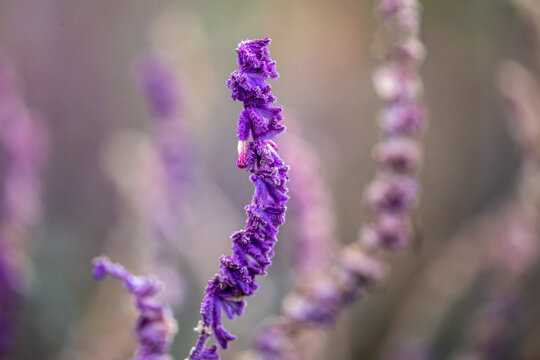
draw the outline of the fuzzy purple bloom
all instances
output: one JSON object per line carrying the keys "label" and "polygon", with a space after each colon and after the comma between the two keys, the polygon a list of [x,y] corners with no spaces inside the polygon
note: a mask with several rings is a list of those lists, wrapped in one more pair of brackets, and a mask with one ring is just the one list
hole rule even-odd
{"label": "fuzzy purple bloom", "polygon": [[176,322],[169,307],[160,304],[154,297],[163,289],[163,285],[157,278],[150,276],[148,277],[136,276],[132,274],[119,264],[113,263],[106,257],[98,257],[93,260],[93,275],[96,280],[102,280],[108,275],[119,280],[123,281],[126,290],[134,296],[139,315],[135,327],[136,332],[139,345],[135,354],[133,360],[172,360],[172,358],[168,353],[171,342],[177,330]]}
{"label": "fuzzy purple bloom", "polygon": [[281,108],[274,105],[275,99],[266,80],[278,78],[274,62],[269,56],[270,39],[241,41],[237,49],[239,70],[233,72],[227,83],[233,99],[243,101],[244,109],[238,120],[239,154],[238,166],[247,170],[255,187],[252,203],[246,207],[247,219],[245,228],[231,235],[233,256],[221,256],[219,272],[209,281],[201,307],[202,322],[196,329],[199,334],[199,338],[189,357],[194,360],[209,359],[209,354],[214,356],[215,351],[210,353],[204,347],[212,332],[220,347],[227,348],[229,342],[236,338],[222,326],[222,312],[231,319],[242,314],[246,304],[244,298],[252,295],[258,287],[255,277],[266,274],[266,269],[270,266],[279,226],[284,223],[287,197],[288,168],[278,155],[277,146],[272,140],[284,131],[285,127],[278,122],[282,120]]}

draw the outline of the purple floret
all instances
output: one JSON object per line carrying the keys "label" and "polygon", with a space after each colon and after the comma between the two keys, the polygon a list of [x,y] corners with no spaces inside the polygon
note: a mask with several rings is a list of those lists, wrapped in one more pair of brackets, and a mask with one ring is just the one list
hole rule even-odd
{"label": "purple floret", "polygon": [[419,195],[419,185],[416,179],[408,176],[398,175],[393,175],[389,176],[385,174],[372,182],[367,189],[365,195],[368,206],[376,215],[397,214],[405,214],[412,210],[415,206]]}
{"label": "purple floret", "polygon": [[401,138],[399,137],[389,139],[377,145],[374,150],[374,158],[381,170],[391,173],[401,173],[414,174],[421,164],[422,156],[421,150],[419,145],[415,140],[405,137]]}
{"label": "purple floret", "polygon": [[222,326],[222,310],[230,320],[242,314],[246,304],[244,298],[253,295],[258,286],[255,277],[259,275],[265,275],[274,253],[273,248],[277,240],[278,227],[285,222],[285,215],[287,196],[288,167],[279,156],[276,145],[272,140],[284,131],[285,127],[279,123],[282,119],[281,108],[274,105],[275,99],[266,81],[278,77],[275,67],[276,63],[269,56],[268,46],[271,39],[244,40],[237,47],[239,70],[233,72],[227,83],[233,99],[243,101],[244,109],[238,120],[239,155],[237,166],[251,173],[250,180],[254,183],[255,189],[251,204],[246,207],[247,219],[245,228],[231,235],[233,255],[221,257],[219,272],[209,281],[201,307],[202,322],[195,330],[200,333],[197,344],[193,349],[189,358],[194,360],[218,358],[217,352],[211,348],[205,350],[206,343],[212,333],[221,348],[228,348],[228,343],[236,338]]}
{"label": "purple floret", "polygon": [[120,264],[112,263],[107,257],[98,257],[93,260],[93,275],[96,280],[102,280],[108,275],[119,280],[123,281],[125,289],[134,296],[139,315],[136,322],[135,329],[137,336],[139,346],[134,356],[133,360],[172,360],[168,353],[171,342],[177,330],[176,322],[169,307],[161,304],[154,298],[163,288],[163,284],[156,278],[151,276],[145,277],[133,275]]}

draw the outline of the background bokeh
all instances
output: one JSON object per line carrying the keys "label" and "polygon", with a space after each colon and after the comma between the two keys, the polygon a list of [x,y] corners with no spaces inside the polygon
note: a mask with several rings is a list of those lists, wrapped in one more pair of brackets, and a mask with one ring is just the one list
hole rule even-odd
{"label": "background bokeh", "polygon": [[[171,354],[182,360],[194,342],[198,307],[206,281],[217,269],[219,255],[229,252],[229,235],[244,224],[243,206],[250,201],[251,185],[244,172],[236,168],[236,119],[242,106],[231,101],[225,82],[236,66],[235,45],[244,38],[272,37],[271,53],[282,77],[272,85],[286,116],[292,116],[303,129],[302,133],[317,151],[332,200],[338,241],[343,244],[355,241],[363,213],[362,190],[374,174],[370,150],[377,140],[376,114],[380,105],[372,88],[371,74],[377,62],[371,51],[376,25],[371,1],[359,0],[194,1],[148,0],[0,0],[0,50],[12,60],[24,86],[24,95],[29,106],[38,113],[50,132],[50,151],[43,184],[44,213],[28,242],[32,266],[30,285],[25,302],[16,359],[126,359],[133,350],[132,306],[128,299],[120,306],[111,305],[124,297],[118,283],[95,283],[91,277],[91,258],[104,252],[138,272],[148,270],[140,260],[145,234],[138,226],[134,194],[121,186],[123,177],[138,177],[136,168],[145,162],[139,139],[149,132],[150,116],[134,74],[134,63],[143,53],[158,52],[172,63],[178,76],[187,136],[193,148],[193,178],[184,206],[186,210],[177,244],[181,259],[183,301],[174,308],[180,328]],[[416,218],[422,235],[415,248],[393,258],[390,281],[344,314],[330,336],[328,351],[321,358],[344,359],[379,359],[391,330],[429,262],[441,256],[453,235],[474,217],[490,208],[509,193],[519,166],[519,153],[507,131],[504,107],[497,90],[495,76],[501,60],[515,58],[535,72],[538,64],[534,28],[505,0],[424,0],[422,37],[429,55],[422,69],[430,123],[426,138],[422,204]],[[286,242],[294,237],[294,216],[290,217],[281,234],[274,265],[248,306],[245,316],[229,325],[240,338],[223,357],[230,359],[247,347],[259,322],[279,309],[280,300],[291,285],[292,246]],[[449,341],[438,341],[442,349],[462,332],[457,326],[443,334]],[[464,317],[468,307],[459,308]],[[149,192],[140,191],[142,200]]]}

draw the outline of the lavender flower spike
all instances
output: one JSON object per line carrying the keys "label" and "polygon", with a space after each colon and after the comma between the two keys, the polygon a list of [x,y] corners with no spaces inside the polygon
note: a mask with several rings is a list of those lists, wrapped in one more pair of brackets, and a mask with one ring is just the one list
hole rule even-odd
{"label": "lavender flower spike", "polygon": [[126,289],[135,297],[136,305],[139,311],[139,316],[135,327],[138,339],[139,345],[133,360],[172,360],[172,357],[168,355],[169,346],[177,330],[177,325],[170,309],[166,306],[159,304],[153,297],[163,289],[163,284],[156,278],[151,276],[147,277],[136,276],[132,274],[119,264],[113,263],[106,257],[98,257],[93,260],[93,275],[96,280],[103,280],[108,274],[112,277],[123,281]]}
{"label": "lavender flower spike", "polygon": [[246,207],[247,219],[245,228],[231,235],[233,256],[222,256],[220,270],[209,282],[206,288],[206,294],[202,302],[201,311],[202,320],[195,330],[200,334],[197,342],[188,359],[197,360],[219,359],[216,346],[205,349],[206,344],[212,333],[220,346],[225,349],[235,337],[222,326],[221,314],[222,310],[231,319],[242,314],[246,303],[244,298],[252,295],[258,287],[255,279],[257,275],[265,275],[274,253],[273,248],[277,239],[278,227],[284,223],[287,197],[288,168],[278,155],[277,146],[272,140],[284,131],[285,127],[280,124],[282,108],[274,105],[276,99],[271,92],[271,87],[264,81],[278,77],[275,67],[276,63],[269,56],[268,46],[270,42],[269,38],[256,40],[244,40],[237,47],[239,70],[233,72],[227,83],[233,99],[243,101],[244,109],[238,120],[239,154],[237,166],[245,169],[252,174],[250,178],[255,187],[252,203]]}

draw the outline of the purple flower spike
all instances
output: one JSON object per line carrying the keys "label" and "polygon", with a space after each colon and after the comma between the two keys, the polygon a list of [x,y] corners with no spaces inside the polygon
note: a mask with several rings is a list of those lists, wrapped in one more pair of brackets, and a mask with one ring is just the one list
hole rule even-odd
{"label": "purple flower spike", "polygon": [[168,355],[170,344],[177,330],[177,325],[175,320],[169,307],[159,304],[154,298],[163,288],[163,284],[155,277],[146,277],[136,276],[132,274],[119,264],[113,263],[106,257],[98,257],[93,260],[93,275],[96,280],[102,280],[108,275],[119,280],[123,281],[126,290],[134,296],[139,313],[135,328],[137,335],[139,346],[134,356],[133,360],[172,360],[172,357]]}
{"label": "purple flower spike", "polygon": [[[408,246],[414,233],[411,224],[411,218],[418,202],[420,187],[415,176],[420,164],[421,152],[419,140],[425,129],[425,115],[419,99],[422,92],[422,83],[417,71],[424,57],[424,49],[418,38],[419,26],[419,0],[378,0],[380,26],[390,34],[387,38],[391,39],[385,52],[385,63],[374,75],[375,89],[383,102],[382,114],[379,123],[383,137],[373,152],[378,167],[375,179],[366,190],[364,196],[370,212],[369,220],[361,228],[359,241],[342,249],[336,264],[315,274],[312,278],[298,285],[292,294],[285,300],[279,321],[263,329],[255,344],[254,350],[261,360],[292,360],[313,358],[302,344],[302,338],[313,327],[326,328],[333,322],[344,307],[364,294],[369,287],[381,283],[385,274],[385,266],[381,254],[383,250],[400,250]],[[266,336],[266,341],[260,341]]]}
{"label": "purple flower spike", "polygon": [[271,86],[265,81],[279,77],[275,67],[276,63],[269,56],[268,46],[270,42],[269,38],[257,40],[244,40],[237,47],[239,70],[234,71],[227,83],[233,99],[243,101],[245,110],[241,114],[238,121],[238,136],[240,141],[246,141],[251,134],[253,140],[271,140],[283,132],[286,128],[278,122],[282,120],[282,108],[274,105],[276,99],[271,92]]}
{"label": "purple flower spike", "polygon": [[251,205],[246,206],[247,219],[245,228],[231,235],[233,255],[221,257],[219,272],[209,281],[201,307],[202,320],[195,330],[199,333],[197,344],[192,350],[189,359],[195,360],[219,358],[215,348],[204,349],[212,333],[221,348],[227,348],[229,342],[236,338],[222,326],[222,312],[231,319],[242,314],[246,304],[245,298],[252,295],[258,287],[256,275],[265,275],[274,253],[273,248],[277,240],[278,227],[285,222],[285,215],[287,196],[288,167],[279,157],[277,145],[271,140],[284,131],[285,127],[278,122],[282,120],[281,108],[274,105],[275,99],[266,80],[278,78],[275,68],[276,63],[269,56],[268,46],[271,39],[244,40],[237,47],[239,70],[233,72],[227,83],[233,99],[243,101],[244,109],[238,120],[239,156],[237,165],[251,173],[250,179],[256,185]]}

